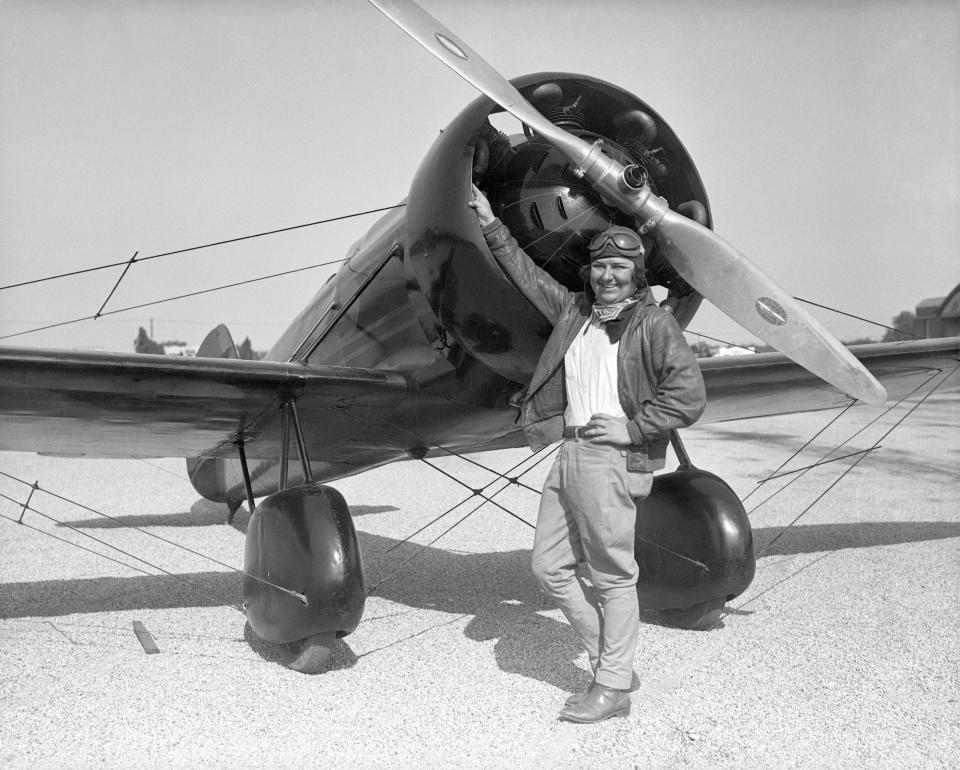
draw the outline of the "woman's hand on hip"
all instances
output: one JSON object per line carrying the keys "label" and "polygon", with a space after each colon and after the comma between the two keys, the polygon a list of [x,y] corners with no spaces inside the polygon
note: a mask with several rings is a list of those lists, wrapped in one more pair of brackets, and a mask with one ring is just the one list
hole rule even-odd
{"label": "woman's hand on hip", "polygon": [[586,425],[586,435],[591,442],[611,444],[617,446],[630,446],[632,442],[626,424],[623,420],[604,413],[593,414]]}

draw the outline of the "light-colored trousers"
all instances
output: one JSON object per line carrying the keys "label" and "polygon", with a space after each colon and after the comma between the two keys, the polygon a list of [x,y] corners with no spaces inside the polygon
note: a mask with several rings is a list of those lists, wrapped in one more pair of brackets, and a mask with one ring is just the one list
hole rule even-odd
{"label": "light-colored trousers", "polygon": [[[564,441],[543,488],[531,561],[532,571],[545,592],[554,599],[586,648],[597,684],[627,690],[631,685],[639,629],[639,609],[636,588],[638,569],[634,556],[636,509],[634,499],[649,495],[653,473],[627,471],[625,449],[605,444],[594,444],[584,439],[569,439]],[[592,594],[577,573],[577,563],[582,558],[587,562],[596,596]]]}

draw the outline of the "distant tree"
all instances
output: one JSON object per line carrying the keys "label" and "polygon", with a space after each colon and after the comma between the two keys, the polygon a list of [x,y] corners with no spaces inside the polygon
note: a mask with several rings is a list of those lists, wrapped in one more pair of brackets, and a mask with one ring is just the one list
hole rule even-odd
{"label": "distant tree", "polygon": [[876,342],[876,340],[872,338],[866,337],[857,338],[850,340],[843,340],[842,343],[846,346],[868,344]]}
{"label": "distant tree", "polygon": [[901,341],[914,338],[913,329],[916,316],[913,312],[906,310],[901,312],[892,319],[892,326],[898,331],[888,330],[881,341],[887,342],[894,341]]}
{"label": "distant tree", "polygon": [[157,354],[164,354],[164,347],[151,339],[144,328],[140,327],[137,337],[134,341],[134,348],[136,353]]}
{"label": "distant tree", "polygon": [[238,348],[238,358],[246,360],[256,360],[259,358],[253,350],[250,338],[246,336]]}
{"label": "distant tree", "polygon": [[703,340],[689,344],[690,346],[696,356],[701,358],[712,357],[715,352],[714,348],[704,341]]}

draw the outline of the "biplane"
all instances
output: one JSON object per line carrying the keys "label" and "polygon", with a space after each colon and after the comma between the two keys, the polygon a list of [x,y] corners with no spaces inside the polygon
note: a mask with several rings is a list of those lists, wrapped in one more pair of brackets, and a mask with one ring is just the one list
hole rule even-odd
{"label": "biplane", "polygon": [[[960,338],[843,347],[794,298],[713,231],[710,204],[693,160],[669,124],[653,107],[620,86],[582,74],[547,72],[505,80],[462,40],[410,1],[374,0],[374,4],[432,53],[483,92],[451,121],[422,161],[403,206],[388,212],[352,247],[344,262],[260,361],[240,360],[228,329],[220,325],[207,335],[195,358],[34,348],[0,347],[0,449],[86,457],[183,457],[196,491],[235,510],[245,502],[253,512],[247,534],[243,593],[249,623],[258,636],[273,643],[303,643],[294,668],[317,670],[334,638],[353,632],[363,613],[365,594],[362,560],[347,502],[328,482],[390,462],[450,453],[462,454],[523,446],[517,411],[551,326],[501,271],[488,251],[468,200],[472,183],[484,190],[501,218],[541,268],[575,291],[591,235],[614,223],[636,227],[648,244],[650,283],[662,286],[681,326],[687,327],[704,297],[781,353],[700,359],[708,393],[705,423],[898,399],[935,375],[957,367]],[[754,566],[749,526],[737,496],[719,479],[692,466],[676,434],[672,437],[682,470],[659,476],[654,492],[638,513],[638,561],[642,563],[640,601],[688,627],[702,627],[751,582]],[[491,120],[506,110],[519,120],[524,130],[507,136]]]}

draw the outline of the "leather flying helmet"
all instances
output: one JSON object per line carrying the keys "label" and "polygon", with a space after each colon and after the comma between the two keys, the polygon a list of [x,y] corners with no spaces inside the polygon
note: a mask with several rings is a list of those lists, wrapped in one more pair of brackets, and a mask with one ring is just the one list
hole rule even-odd
{"label": "leather flying helmet", "polygon": [[622,257],[632,260],[636,266],[643,268],[645,251],[640,236],[632,229],[621,226],[612,226],[597,234],[590,242],[588,248],[589,257],[591,262],[605,257]]}

